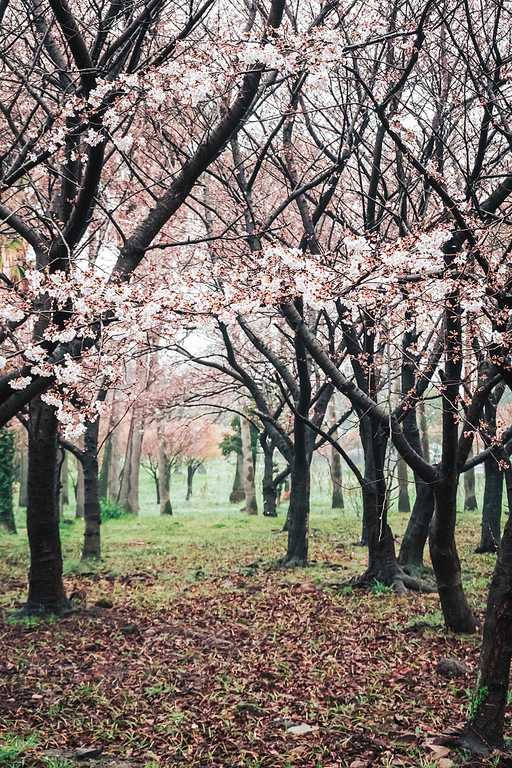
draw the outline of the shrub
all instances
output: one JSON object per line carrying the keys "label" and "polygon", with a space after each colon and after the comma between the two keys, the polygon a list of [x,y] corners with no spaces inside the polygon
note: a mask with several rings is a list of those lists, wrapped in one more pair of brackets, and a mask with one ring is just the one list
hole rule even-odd
{"label": "shrub", "polygon": [[102,522],[109,520],[116,520],[120,519],[126,515],[126,513],[122,505],[122,504],[110,499],[100,499],[101,518]]}

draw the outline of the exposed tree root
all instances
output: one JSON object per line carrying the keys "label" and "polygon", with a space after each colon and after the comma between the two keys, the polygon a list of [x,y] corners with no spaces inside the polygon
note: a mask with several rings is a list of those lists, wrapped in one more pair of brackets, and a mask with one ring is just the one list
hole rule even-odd
{"label": "exposed tree root", "polygon": [[407,563],[400,566],[407,575],[416,579],[423,580],[424,576],[430,577],[434,579],[433,569],[427,567],[422,564],[416,563]]}
{"label": "exposed tree root", "polygon": [[44,617],[53,616],[62,617],[70,614],[73,610],[72,604],[67,598],[63,598],[56,603],[47,605],[28,601],[18,609],[10,613],[9,617],[14,620],[29,617]]}
{"label": "exposed tree root", "polygon": [[485,742],[477,733],[470,729],[466,729],[458,738],[456,742],[458,746],[469,752],[474,756],[485,758],[489,756],[493,751],[493,747]]}
{"label": "exposed tree root", "polygon": [[308,564],[301,558],[295,556],[288,558],[286,556],[278,560],[278,566],[288,569],[303,568]]}
{"label": "exposed tree root", "polygon": [[391,570],[386,574],[367,571],[346,584],[355,588],[370,588],[376,584],[380,583],[392,588],[398,594],[408,594],[409,591],[416,591],[428,593],[433,593],[438,592],[436,588],[419,579],[411,577],[402,568],[398,567]]}

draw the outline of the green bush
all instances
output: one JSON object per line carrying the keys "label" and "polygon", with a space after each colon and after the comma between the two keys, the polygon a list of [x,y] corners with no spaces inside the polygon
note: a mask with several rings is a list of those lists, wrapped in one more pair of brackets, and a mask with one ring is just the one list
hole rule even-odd
{"label": "green bush", "polygon": [[115,501],[110,499],[100,499],[101,518],[102,522],[109,520],[117,520],[123,518],[126,514],[126,513],[122,505]]}

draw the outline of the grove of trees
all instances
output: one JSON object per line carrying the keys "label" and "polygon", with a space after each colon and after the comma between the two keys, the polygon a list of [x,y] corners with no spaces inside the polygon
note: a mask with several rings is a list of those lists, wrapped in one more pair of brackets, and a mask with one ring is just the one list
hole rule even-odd
{"label": "grove of trees", "polygon": [[[6,0],[0,3],[0,203],[3,272],[0,274],[0,428],[17,417],[28,432],[27,527],[30,543],[29,591],[24,614],[66,613],[59,537],[59,445],[82,462],[86,521],[85,556],[97,556],[100,548],[100,459],[127,511],[137,513],[137,477],[142,460],[157,479],[162,514],[170,514],[169,473],[177,462],[187,468],[190,494],[194,474],[213,453],[206,412],[240,416],[246,510],[255,512],[249,422],[257,433],[265,464],[265,515],[275,516],[277,488],[289,477],[288,550],[283,552],[282,566],[300,567],[308,564],[310,466],[316,450],[329,447],[342,457],[344,483],[360,485],[368,560],[360,585],[380,581],[399,592],[428,588],[419,578],[426,538],[446,627],[456,632],[474,632],[478,626],[464,591],[455,537],[458,487],[465,473],[485,462],[486,490],[480,551],[498,550],[484,633],[481,666],[465,744],[502,747],[510,661],[511,539],[509,522],[499,544],[503,481],[510,503],[512,467],[509,459],[512,426],[501,421],[499,402],[511,389],[512,23],[506,2]],[[396,455],[413,471],[416,495],[408,529],[399,554],[387,519]],[[427,404],[442,414],[439,454],[429,452],[420,418]],[[347,423],[357,424],[364,461],[361,470],[338,438]],[[123,474],[107,466],[119,467],[119,423],[130,423]],[[9,431],[2,434],[1,455],[10,454]]]}

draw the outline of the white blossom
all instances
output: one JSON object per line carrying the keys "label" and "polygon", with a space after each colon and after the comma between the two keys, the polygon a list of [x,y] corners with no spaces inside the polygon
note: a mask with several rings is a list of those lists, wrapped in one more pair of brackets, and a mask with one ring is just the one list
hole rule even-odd
{"label": "white blossom", "polygon": [[22,390],[26,388],[30,384],[32,380],[31,375],[26,377],[19,377],[9,382],[10,387],[15,390]]}

